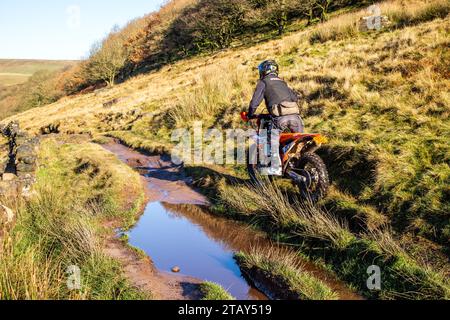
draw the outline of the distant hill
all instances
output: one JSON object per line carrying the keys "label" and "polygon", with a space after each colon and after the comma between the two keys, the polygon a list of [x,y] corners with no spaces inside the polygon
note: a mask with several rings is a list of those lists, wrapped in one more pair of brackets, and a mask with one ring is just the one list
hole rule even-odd
{"label": "distant hill", "polygon": [[0,59],[0,86],[9,86],[24,83],[32,76],[35,72],[43,70],[48,71],[57,71],[73,65],[77,62],[76,61],[60,60],[31,60],[9,59]]}

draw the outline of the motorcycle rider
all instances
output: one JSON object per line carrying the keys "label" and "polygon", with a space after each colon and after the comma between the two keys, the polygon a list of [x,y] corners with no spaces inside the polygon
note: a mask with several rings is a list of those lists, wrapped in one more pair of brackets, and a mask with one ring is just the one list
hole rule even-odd
{"label": "motorcycle rider", "polygon": [[260,104],[265,100],[266,108],[271,115],[275,128],[283,132],[289,131],[293,133],[303,133],[304,127],[303,122],[300,116],[300,111],[298,105],[298,96],[279,76],[279,65],[273,60],[267,60],[258,65],[259,74],[260,78],[249,106],[249,110],[248,115],[249,119],[253,119]]}
{"label": "motorcycle rider", "polygon": [[249,106],[248,119],[255,118],[255,114],[260,104],[265,100],[266,108],[271,116],[272,122],[269,126],[265,149],[270,158],[270,167],[261,168],[260,173],[266,175],[282,175],[281,161],[278,150],[279,144],[279,132],[303,133],[304,128],[300,113],[297,94],[278,76],[279,72],[279,66],[274,60],[265,60],[258,67],[260,78]]}

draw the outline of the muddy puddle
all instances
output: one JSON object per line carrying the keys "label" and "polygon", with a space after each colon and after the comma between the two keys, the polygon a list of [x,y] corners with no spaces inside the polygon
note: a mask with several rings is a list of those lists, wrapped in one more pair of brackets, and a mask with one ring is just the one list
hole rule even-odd
{"label": "muddy puddle", "polygon": [[228,245],[226,239],[222,234],[227,232],[227,229],[218,229],[214,228],[206,230],[202,225],[203,216],[196,221],[192,219],[190,215],[186,215],[182,212],[193,211],[196,207],[188,207],[182,208],[159,202],[154,202],[149,204],[137,225],[128,233],[130,245],[143,249],[150,256],[158,270],[169,272],[175,266],[179,267],[182,274],[208,281],[212,281],[220,284],[237,299],[265,299],[265,296],[250,286],[242,276],[240,270],[233,257],[235,247]]}
{"label": "muddy puddle", "polygon": [[[262,234],[245,225],[212,215],[206,210],[209,204],[207,199],[188,185],[186,177],[182,174],[182,170],[172,165],[169,159],[162,156],[147,156],[132,150],[122,145],[111,143],[103,147],[115,154],[122,160],[140,172],[147,187],[147,196],[149,200],[144,213],[138,222],[128,233],[130,244],[146,252],[161,273],[168,273],[175,267],[180,267],[180,274],[200,279],[206,281],[212,281],[221,285],[236,298],[244,300],[260,300],[268,298],[250,284],[242,274],[239,267],[234,259],[234,253],[241,251],[247,252],[254,247],[270,247],[274,245]],[[303,267],[325,282],[337,292],[341,299],[358,299],[358,297],[342,283],[331,277],[324,271],[310,263],[302,261]]]}

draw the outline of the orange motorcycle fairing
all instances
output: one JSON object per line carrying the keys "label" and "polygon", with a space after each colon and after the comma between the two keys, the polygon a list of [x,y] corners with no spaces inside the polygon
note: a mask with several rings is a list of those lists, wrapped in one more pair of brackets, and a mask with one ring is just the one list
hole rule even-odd
{"label": "orange motorcycle fairing", "polygon": [[319,134],[312,134],[294,133],[284,133],[280,134],[280,145],[284,146],[285,145],[292,142],[292,141],[301,140],[307,138],[314,138],[323,137]]}

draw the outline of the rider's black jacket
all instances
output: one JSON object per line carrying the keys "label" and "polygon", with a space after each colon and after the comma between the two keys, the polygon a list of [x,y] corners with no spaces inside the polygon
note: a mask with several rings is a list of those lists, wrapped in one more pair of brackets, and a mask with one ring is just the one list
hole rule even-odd
{"label": "rider's black jacket", "polygon": [[274,74],[270,74],[259,81],[250,104],[248,113],[249,117],[253,117],[258,107],[264,99],[267,108],[269,111],[272,106],[280,104],[287,101],[292,102],[298,102],[298,97],[294,91],[288,87],[285,81],[284,81]]}

